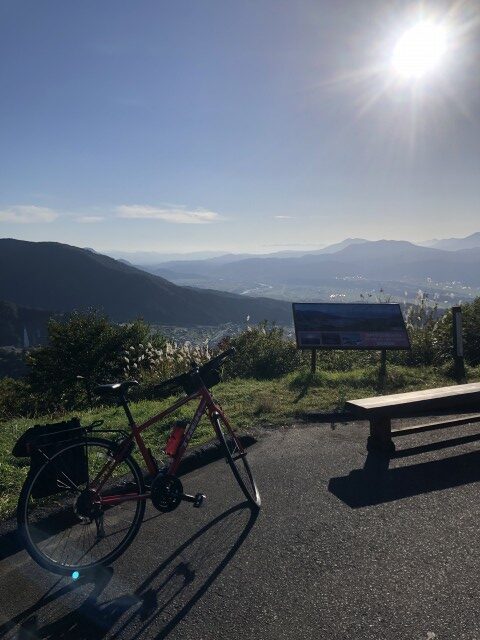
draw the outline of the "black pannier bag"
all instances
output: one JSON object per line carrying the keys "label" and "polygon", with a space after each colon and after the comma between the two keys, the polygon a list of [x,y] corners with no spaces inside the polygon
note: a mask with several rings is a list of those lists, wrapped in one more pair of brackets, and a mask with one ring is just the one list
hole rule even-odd
{"label": "black pannier bag", "polygon": [[[34,477],[39,469],[57,452],[73,441],[82,441],[85,432],[78,418],[72,418],[71,420],[47,425],[36,425],[25,432],[17,441],[12,451],[12,455],[16,457],[30,457],[30,464],[29,477]],[[39,498],[50,496],[63,491],[67,488],[74,490],[75,486],[86,483],[88,479],[88,465],[85,447],[77,446],[57,457],[44,469],[32,487],[32,497]]]}

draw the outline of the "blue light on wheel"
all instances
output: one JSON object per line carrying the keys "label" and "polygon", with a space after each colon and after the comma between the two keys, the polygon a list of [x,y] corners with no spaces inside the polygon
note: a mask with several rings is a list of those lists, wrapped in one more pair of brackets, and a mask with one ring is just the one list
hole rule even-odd
{"label": "blue light on wheel", "polygon": [[79,572],[77,571],[73,571],[71,577],[73,581],[77,581],[80,576]]}

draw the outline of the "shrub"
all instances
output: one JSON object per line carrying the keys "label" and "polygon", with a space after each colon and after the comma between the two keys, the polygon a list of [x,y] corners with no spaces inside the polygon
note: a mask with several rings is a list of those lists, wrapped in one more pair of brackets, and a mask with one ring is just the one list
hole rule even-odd
{"label": "shrub", "polygon": [[17,379],[26,375],[27,371],[25,360],[24,353],[18,350],[11,350],[3,348],[0,348],[0,378],[5,377],[9,377]]}
{"label": "shrub", "polygon": [[249,326],[245,331],[234,337],[224,340],[220,346],[221,350],[233,345],[237,350],[235,357],[226,363],[225,372],[227,376],[264,379],[270,379],[291,372],[301,365],[301,354],[292,340],[285,339],[283,329],[274,325],[270,326],[265,322],[255,326]]}
{"label": "shrub", "polygon": [[158,383],[176,375],[187,371],[193,363],[202,364],[209,360],[212,356],[207,343],[201,346],[195,346],[188,342],[182,345],[178,345],[174,342],[166,342],[162,348],[154,348],[151,343],[141,344],[136,348],[132,347],[126,351],[124,373],[125,377],[134,377],[142,382],[142,386],[132,389],[131,394],[132,399],[155,398],[156,394],[154,387]]}
{"label": "shrub", "polygon": [[[32,351],[28,358],[30,373],[28,378],[34,392],[42,395],[50,410],[68,409],[81,404],[85,399],[84,385],[78,384],[77,376],[80,375],[93,382],[102,382],[125,377],[131,373],[130,369],[126,370],[125,352],[131,348],[138,349],[139,345],[152,341],[158,346],[163,346],[164,340],[159,336],[150,337],[150,328],[145,322],[137,321],[128,325],[117,325],[110,322],[108,318],[93,311],[88,313],[74,313],[66,320],[51,319],[48,326],[48,344]],[[139,376],[149,365],[149,361],[140,360],[135,369]]]}
{"label": "shrub", "polygon": [[163,347],[155,347],[149,342],[145,344],[132,345],[122,354],[123,366],[123,373],[126,378],[133,377],[144,379],[154,378],[157,382],[173,376],[187,370],[193,362],[201,365],[212,357],[207,343],[201,346],[195,346],[188,342],[182,345],[178,345],[174,342],[164,342]]}
{"label": "shrub", "polygon": [[[469,303],[462,304],[462,316],[463,340],[465,359],[470,366],[476,366],[480,364],[480,297]],[[452,313],[449,309],[435,326],[434,337],[436,356],[437,363],[446,363],[450,361],[453,353],[453,342],[452,335],[453,331],[452,318]]]}
{"label": "shrub", "polygon": [[29,386],[25,381],[5,377],[0,379],[0,421],[16,416],[22,415],[29,416],[34,416],[37,408],[33,395]]}
{"label": "shrub", "polygon": [[[342,372],[370,366],[378,366],[380,357],[378,351],[334,350],[317,350],[317,368],[321,370],[336,372]],[[310,367],[311,357],[310,349],[302,353],[302,361],[304,365]]]}
{"label": "shrub", "polygon": [[417,295],[415,303],[408,307],[405,316],[405,320],[410,339],[411,347],[411,351],[406,353],[405,359],[408,364],[413,365],[431,365],[435,360],[436,347],[435,336],[435,328],[438,322],[439,313],[437,303],[430,300],[427,294],[419,291]]}

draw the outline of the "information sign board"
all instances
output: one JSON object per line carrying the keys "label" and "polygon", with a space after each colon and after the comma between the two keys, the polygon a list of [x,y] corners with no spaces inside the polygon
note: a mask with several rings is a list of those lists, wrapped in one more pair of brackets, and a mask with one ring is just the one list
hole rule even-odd
{"label": "information sign board", "polygon": [[390,349],[395,350],[410,349],[410,342],[399,303],[389,303],[368,304],[362,303],[293,303],[293,312],[297,345],[301,349],[334,349],[381,350]]}

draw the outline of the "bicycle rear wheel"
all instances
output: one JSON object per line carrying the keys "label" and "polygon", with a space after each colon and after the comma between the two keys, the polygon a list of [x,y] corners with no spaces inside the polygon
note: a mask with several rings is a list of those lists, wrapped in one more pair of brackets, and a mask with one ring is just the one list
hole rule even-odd
{"label": "bicycle rear wheel", "polygon": [[[117,465],[103,487],[93,499],[90,487],[92,481],[106,464],[113,461],[114,443],[108,440],[91,438],[73,442],[54,454],[41,466],[29,474],[21,491],[17,512],[19,530],[27,551],[38,564],[52,572],[65,575],[75,571],[84,572],[100,565],[108,565],[124,552],[134,538],[141,524],[145,509],[145,500],[132,500],[102,504],[100,499],[108,496],[129,494],[133,497],[145,492],[142,472],[133,458],[129,455]],[[82,447],[86,456],[86,463],[81,473],[72,468],[72,460],[82,459],[83,452],[77,448]],[[52,478],[56,478],[55,494],[51,490]],[[48,484],[50,489],[44,490]]]}
{"label": "bicycle rear wheel", "polygon": [[261,497],[254,477],[247,459],[247,453],[243,448],[239,439],[230,426],[221,416],[217,415],[213,419],[216,432],[225,453],[226,459],[240,488],[247,499],[251,506],[257,509],[261,507]]}

